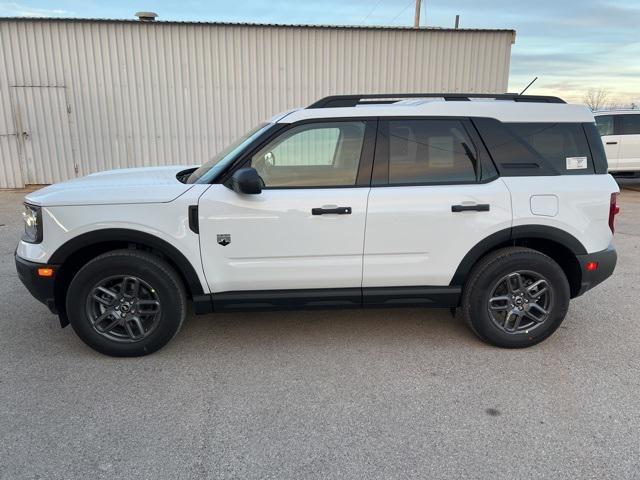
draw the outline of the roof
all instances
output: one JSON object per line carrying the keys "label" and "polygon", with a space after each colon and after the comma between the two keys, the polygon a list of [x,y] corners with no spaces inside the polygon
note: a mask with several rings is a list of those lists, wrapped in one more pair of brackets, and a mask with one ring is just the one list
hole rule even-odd
{"label": "roof", "polygon": [[616,114],[640,114],[640,110],[636,109],[613,109],[611,110],[600,110],[593,112],[594,117],[595,116],[607,115]]}
{"label": "roof", "polygon": [[551,103],[567,103],[560,98],[555,96],[537,95],[525,95],[514,93],[453,93],[449,92],[427,93],[390,93],[364,94],[332,95],[323,98],[306,107],[310,108],[347,107],[362,105],[381,104],[388,104],[395,103],[402,99],[413,99],[426,98],[450,101],[467,101],[483,99],[490,100],[510,100],[516,102]]}
{"label": "roof", "polygon": [[153,21],[141,21],[137,19],[80,18],[44,17],[0,17],[0,21],[35,22],[46,22],[50,23],[57,22],[82,23],[129,23],[145,25],[190,25],[244,27],[301,28],[338,29],[379,30],[422,31],[445,32],[496,32],[511,33],[515,35],[515,30],[511,29],[452,28],[442,27],[424,27],[416,28],[409,26],[360,25],[339,25],[317,24],[281,24],[238,22],[200,21],[159,20]]}
{"label": "roof", "polygon": [[449,117],[481,117],[492,118],[505,122],[529,122],[538,123],[549,122],[572,123],[594,123],[593,113],[583,105],[556,103],[540,103],[518,102],[512,100],[476,99],[469,101],[446,101],[441,98],[405,100],[389,104],[360,105],[353,107],[321,108],[302,108],[281,116],[277,123],[292,123],[303,120],[314,119],[368,117],[403,117],[426,116]]}

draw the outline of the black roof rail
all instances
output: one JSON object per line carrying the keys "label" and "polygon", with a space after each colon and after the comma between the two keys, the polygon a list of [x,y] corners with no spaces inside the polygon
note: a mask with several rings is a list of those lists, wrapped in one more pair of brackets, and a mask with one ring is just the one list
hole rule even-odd
{"label": "black roof rail", "polygon": [[516,93],[493,94],[473,93],[386,93],[384,94],[339,95],[334,95],[325,97],[315,102],[307,107],[308,109],[321,108],[346,107],[352,107],[364,104],[387,104],[396,102],[398,99],[421,98],[443,98],[447,101],[468,101],[472,98],[490,98],[500,100],[511,100],[517,102],[548,103],[567,103],[559,97],[552,96],[532,95],[520,95]]}

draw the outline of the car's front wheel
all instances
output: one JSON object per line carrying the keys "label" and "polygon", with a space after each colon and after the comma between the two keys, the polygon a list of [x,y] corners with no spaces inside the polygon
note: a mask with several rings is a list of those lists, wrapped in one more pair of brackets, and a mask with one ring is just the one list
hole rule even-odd
{"label": "car's front wheel", "polygon": [[548,337],[559,327],[567,312],[570,298],[570,288],[565,273],[555,261],[539,251],[520,247],[509,247],[494,252],[481,259],[471,272],[464,289],[462,303],[462,314],[472,331],[480,338],[494,345],[507,348],[520,348],[535,345]]}
{"label": "car's front wheel", "polygon": [[144,251],[132,250],[117,250],[100,255],[81,268],[70,283],[67,294],[66,305],[70,322],[74,330],[84,342],[99,352],[113,356],[139,356],[155,352],[173,338],[180,328],[186,315],[186,296],[181,280],[173,268],[161,259]]}

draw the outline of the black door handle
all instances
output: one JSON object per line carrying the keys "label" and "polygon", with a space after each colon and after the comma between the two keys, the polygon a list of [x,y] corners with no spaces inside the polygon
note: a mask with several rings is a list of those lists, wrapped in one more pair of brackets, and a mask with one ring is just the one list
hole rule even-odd
{"label": "black door handle", "polygon": [[617,141],[609,141],[605,143],[608,145],[614,145],[618,143]]}
{"label": "black door handle", "polygon": [[490,211],[490,204],[477,204],[475,205],[451,205],[451,211],[454,212],[473,211],[477,211],[481,212]]}
{"label": "black door handle", "polygon": [[335,208],[312,208],[312,215],[335,214],[340,214],[340,215],[353,213],[351,207],[337,207]]}

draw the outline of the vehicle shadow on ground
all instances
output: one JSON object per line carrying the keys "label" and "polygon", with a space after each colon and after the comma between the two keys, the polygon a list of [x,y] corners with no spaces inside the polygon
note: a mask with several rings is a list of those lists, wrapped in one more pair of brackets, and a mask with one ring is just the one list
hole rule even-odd
{"label": "vehicle shadow on ground", "polygon": [[441,348],[455,344],[460,346],[475,344],[479,342],[464,324],[458,312],[455,319],[447,309],[398,308],[394,309],[357,309],[223,313],[200,316],[190,315],[175,341],[175,348],[181,348],[180,344],[190,344],[190,348],[202,349],[240,345],[246,348],[252,345],[269,344],[286,350],[309,344],[356,347],[361,346],[419,343],[427,348],[437,346]]}
{"label": "vehicle shadow on ground", "polygon": [[640,191],[640,178],[626,178],[614,177],[620,188],[628,190]]}

